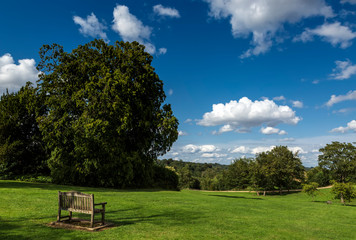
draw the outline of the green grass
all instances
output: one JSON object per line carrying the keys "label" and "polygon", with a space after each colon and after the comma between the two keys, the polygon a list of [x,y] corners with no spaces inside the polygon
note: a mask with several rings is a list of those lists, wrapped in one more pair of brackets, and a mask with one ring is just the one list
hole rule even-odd
{"label": "green grass", "polygon": [[[356,205],[342,206],[338,201],[334,200],[332,205],[327,205],[325,201],[330,200],[331,196],[328,189],[322,191],[322,195],[316,196],[316,202],[312,202],[310,197],[301,192],[282,196],[276,195],[263,197],[259,197],[251,193],[206,192],[185,190],[180,192],[168,191],[154,191],[134,190],[130,191],[96,188],[77,187],[9,181],[0,181],[0,239],[130,239],[356,239]],[[58,199],[57,194],[58,190],[62,191],[75,190],[87,193],[94,193],[96,202],[108,201],[106,219],[114,223],[115,227],[104,231],[94,232],[50,228],[46,224],[56,219]],[[90,215],[84,215],[88,220]]]}

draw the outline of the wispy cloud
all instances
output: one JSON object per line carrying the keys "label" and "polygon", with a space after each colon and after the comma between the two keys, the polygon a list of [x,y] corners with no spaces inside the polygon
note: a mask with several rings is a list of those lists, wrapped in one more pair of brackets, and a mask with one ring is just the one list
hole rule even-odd
{"label": "wispy cloud", "polygon": [[332,95],[328,102],[327,101],[326,106],[330,107],[337,103],[349,100],[356,100],[356,90],[352,91],[350,91],[345,95],[341,95],[335,96],[337,95]]}
{"label": "wispy cloud", "polygon": [[330,75],[331,78],[337,80],[342,80],[349,79],[351,76],[356,74],[356,65],[353,65],[349,59],[345,60],[347,61],[335,61],[336,66],[337,67],[333,69],[333,73],[331,74]]}
{"label": "wispy cloud", "polygon": [[160,16],[163,16],[175,18],[180,18],[180,15],[178,10],[173,8],[167,7],[165,7],[160,4],[156,5],[153,8],[154,13],[155,13]]}
{"label": "wispy cloud", "polygon": [[89,14],[86,19],[84,19],[78,16],[73,16],[73,20],[76,24],[80,25],[79,32],[85,36],[90,36],[94,38],[98,37],[103,39],[108,42],[107,34],[106,36],[105,30],[108,28],[102,22],[101,24],[93,12],[90,16]]}
{"label": "wispy cloud", "polygon": [[352,45],[352,40],[356,37],[356,33],[352,31],[349,27],[345,26],[342,26],[340,22],[330,23],[326,23],[314,29],[307,29],[300,35],[295,38],[294,37],[294,41],[300,41],[304,42],[313,41],[314,36],[316,36],[320,37],[325,41],[330,43],[334,46],[340,46],[340,48],[346,48]]}

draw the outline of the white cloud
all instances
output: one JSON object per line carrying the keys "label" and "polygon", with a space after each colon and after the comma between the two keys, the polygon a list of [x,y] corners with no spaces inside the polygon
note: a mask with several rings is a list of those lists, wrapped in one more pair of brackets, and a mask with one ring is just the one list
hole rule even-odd
{"label": "white cloud", "polygon": [[105,31],[107,28],[104,24],[100,23],[94,13],[91,13],[91,15],[88,15],[86,19],[84,19],[78,16],[74,16],[73,19],[76,24],[80,25],[79,32],[85,36],[90,36],[94,38],[99,37],[105,40],[106,41],[108,41],[107,35],[106,35]]}
{"label": "white cloud", "polygon": [[154,13],[155,13],[161,16],[166,16],[174,18],[180,18],[180,16],[179,11],[173,8],[165,7],[160,4],[156,5],[153,8]]}
{"label": "white cloud", "polygon": [[292,101],[293,107],[299,108],[303,108],[303,102],[296,100],[297,101]]}
{"label": "white cloud", "polygon": [[336,66],[333,70],[334,73],[330,74],[330,77],[333,79],[340,80],[349,79],[351,76],[356,74],[356,65],[352,65],[351,61],[348,59],[345,61],[335,61]]}
{"label": "white cloud", "polygon": [[163,55],[167,53],[167,49],[165,48],[159,48],[158,53],[161,55]]}
{"label": "white cloud", "polygon": [[178,131],[178,135],[180,136],[184,136],[188,135],[188,133],[183,131]]}
{"label": "white cloud", "polygon": [[301,119],[295,116],[295,112],[288,106],[279,106],[272,101],[267,99],[262,101],[252,101],[245,96],[238,101],[232,100],[228,103],[224,104],[221,103],[212,105],[213,110],[204,114],[202,119],[197,122],[198,125],[207,126],[213,126],[224,125],[221,132],[225,129],[230,131],[233,129],[239,132],[243,131],[244,132],[248,131],[252,127],[260,126],[265,123],[268,127],[273,127],[281,123],[292,124],[297,124]]}
{"label": "white cloud", "polygon": [[285,139],[281,139],[278,141],[283,142],[293,142],[296,140],[293,138],[283,138]]}
{"label": "white cloud", "polygon": [[217,150],[216,146],[212,145],[197,145],[189,144],[187,145],[186,145],[182,148],[183,152],[190,153],[197,153],[195,152],[208,153],[213,152]]}
{"label": "white cloud", "polygon": [[244,146],[240,146],[238,147],[237,147],[230,152],[233,153],[241,153],[245,154],[249,152],[249,148]]}
{"label": "white cloud", "polygon": [[346,48],[350,46],[352,43],[351,41],[355,38],[356,38],[356,33],[352,31],[349,27],[345,26],[342,26],[340,22],[334,22],[336,23],[328,24],[330,23],[325,23],[322,25],[314,29],[307,29],[300,35],[293,40],[296,41],[300,41],[305,42],[312,41],[314,36],[318,36],[322,38],[323,40],[328,42],[332,44],[334,46],[338,46],[338,45],[342,48]]}
{"label": "white cloud", "polygon": [[130,41],[128,42],[136,41],[146,46],[146,51],[151,54],[155,54],[156,50],[155,46],[150,42],[150,37],[152,30],[149,26],[144,26],[142,22],[129,12],[128,7],[123,5],[117,5],[113,12],[114,18],[113,22],[112,29],[120,35],[124,41]]}
{"label": "white cloud", "polygon": [[356,90],[352,91],[349,91],[346,95],[342,95],[336,96],[337,95],[332,95],[328,102],[327,101],[326,106],[330,107],[335,104],[343,101],[352,100],[356,100]]}
{"label": "white cloud", "polygon": [[356,4],[356,0],[341,0],[341,3],[346,4],[344,3]]}
{"label": "white cloud", "polygon": [[287,133],[286,131],[278,129],[279,128],[268,127],[264,128],[262,127],[260,131],[263,134],[268,135],[277,134],[282,135],[286,135]]}
{"label": "white cloud", "polygon": [[282,101],[286,100],[284,96],[277,96],[279,97],[274,97],[273,100],[278,101]]}
{"label": "white cloud", "polygon": [[251,154],[257,154],[268,151],[271,151],[275,146],[266,147],[260,146],[258,147],[256,147],[251,150]]}
{"label": "white cloud", "polygon": [[201,155],[201,157],[208,158],[218,158],[225,157],[228,155],[226,154],[211,153],[205,153]]}
{"label": "white cloud", "polygon": [[320,16],[329,17],[333,16],[332,8],[326,5],[324,0],[290,0],[288,1],[274,0],[204,0],[209,4],[211,16],[217,19],[228,18],[230,21],[233,36],[238,37],[247,37],[252,33],[252,43],[253,47],[240,56],[244,58],[265,53],[270,49],[274,41],[273,39],[278,31],[283,29],[283,25],[286,23],[297,23],[303,19],[315,16]]}
{"label": "white cloud", "polygon": [[226,132],[230,132],[234,130],[233,126],[232,128],[231,125],[228,124],[223,126],[218,130],[220,131],[215,131],[211,132],[214,134],[212,135],[218,135]]}
{"label": "white cloud", "polygon": [[337,128],[332,129],[330,132],[341,133],[345,133],[349,131],[353,131],[356,132],[356,120],[353,120],[349,122],[346,127],[343,127],[341,126]]}
{"label": "white cloud", "polygon": [[191,123],[193,120],[189,118],[185,120],[184,123]]}
{"label": "white cloud", "polygon": [[293,147],[289,147],[287,148],[295,154],[297,153],[302,154],[306,154],[309,152],[304,151],[303,148],[299,147],[300,146],[297,146]]}
{"label": "white cloud", "polygon": [[0,57],[0,92],[5,92],[6,88],[10,92],[19,90],[24,84],[29,81],[35,84],[38,79],[38,75],[39,73],[36,68],[36,64],[34,59],[23,59],[18,61],[18,64],[15,64],[13,57],[7,53]]}

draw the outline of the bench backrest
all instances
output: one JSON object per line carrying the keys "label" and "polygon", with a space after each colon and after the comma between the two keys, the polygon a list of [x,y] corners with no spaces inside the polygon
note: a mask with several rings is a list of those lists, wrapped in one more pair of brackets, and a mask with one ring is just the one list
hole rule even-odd
{"label": "bench backrest", "polygon": [[78,192],[73,191],[67,192],[60,192],[59,190],[58,194],[58,198],[59,206],[62,210],[74,211],[72,212],[86,213],[91,214],[94,210],[94,195],[92,194],[86,194]]}

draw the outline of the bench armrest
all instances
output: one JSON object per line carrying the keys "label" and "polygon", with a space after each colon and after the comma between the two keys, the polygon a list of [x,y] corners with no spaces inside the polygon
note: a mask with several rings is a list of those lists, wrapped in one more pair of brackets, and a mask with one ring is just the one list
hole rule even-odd
{"label": "bench armrest", "polygon": [[108,202],[104,202],[102,203],[97,203],[93,205],[106,205],[107,203]]}

